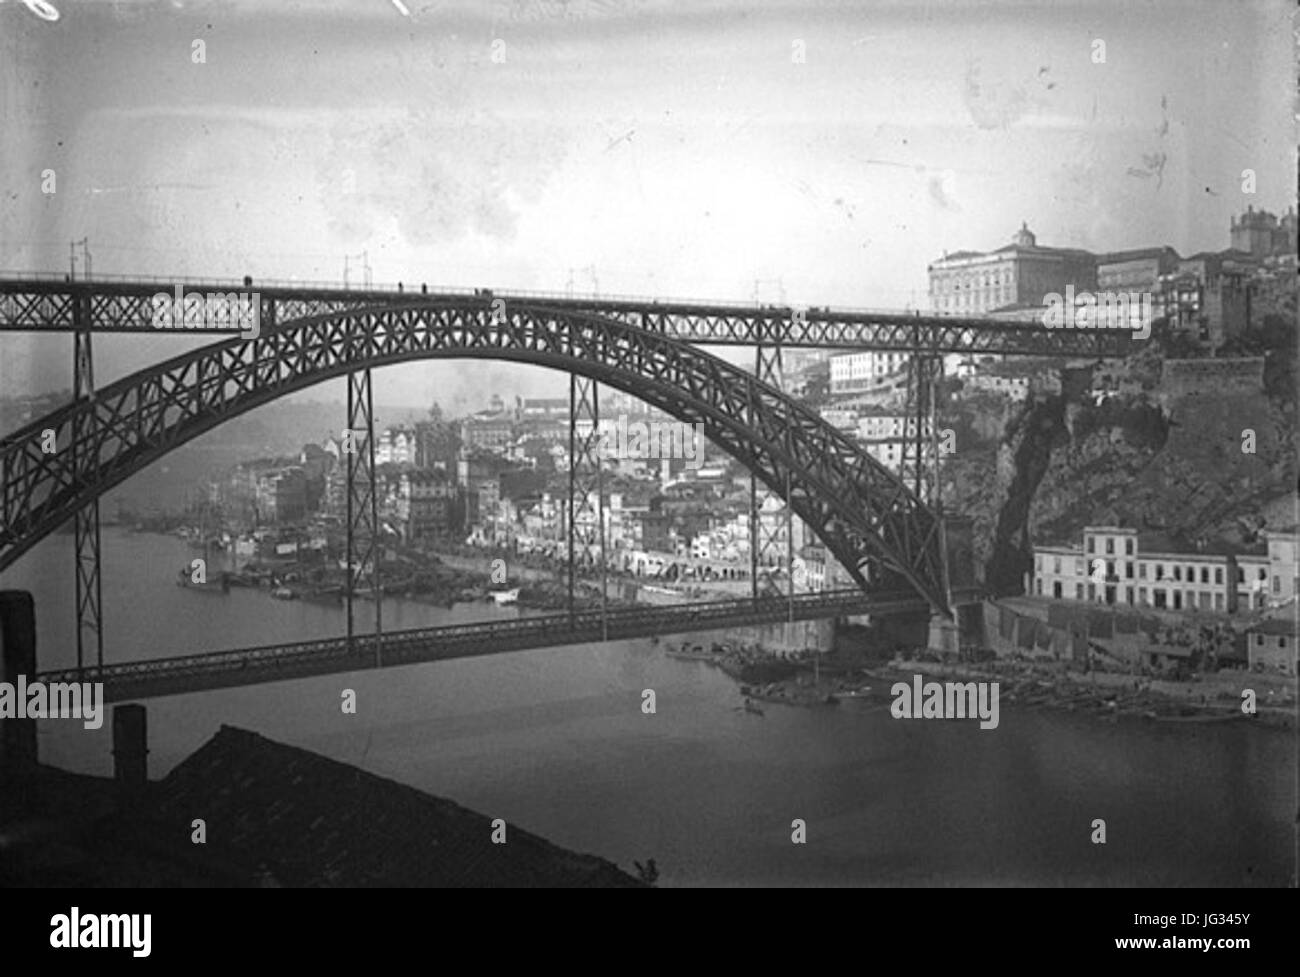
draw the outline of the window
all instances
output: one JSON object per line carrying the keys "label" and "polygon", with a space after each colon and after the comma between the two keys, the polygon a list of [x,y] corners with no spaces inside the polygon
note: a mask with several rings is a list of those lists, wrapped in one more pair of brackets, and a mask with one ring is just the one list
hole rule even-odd
{"label": "window", "polygon": [[1215,584],[1219,585],[1223,584],[1223,567],[1216,567],[1214,577]]}
{"label": "window", "polygon": [[1134,604],[1134,590],[1131,586],[1125,588],[1126,596],[1126,602],[1129,606]]}
{"label": "window", "polygon": [[1280,588],[1281,582],[1280,577],[1274,575],[1273,580],[1273,594],[1280,594]]}
{"label": "window", "polygon": [[1041,578],[1036,580],[1036,591],[1038,596],[1043,596],[1043,583]]}
{"label": "window", "polygon": [[1090,583],[1087,586],[1087,598],[1091,600],[1095,599],[1096,595],[1096,589],[1094,584]]}
{"label": "window", "polygon": [[1164,564],[1155,564],[1155,579],[1158,581],[1164,579]]}
{"label": "window", "polygon": [[1182,578],[1181,571],[1181,567],[1176,564],[1173,568],[1173,580],[1181,582]]}
{"label": "window", "polygon": [[1255,642],[1257,647],[1263,645],[1263,636],[1260,634],[1256,634],[1255,638]]}
{"label": "window", "polygon": [[1147,565],[1144,563],[1138,563],[1138,579],[1147,579]]}
{"label": "window", "polygon": [[1241,584],[1245,582],[1244,572],[1244,568],[1238,566],[1237,571],[1237,583]]}
{"label": "window", "polygon": [[1076,558],[1075,560],[1074,571],[1076,575],[1081,575],[1085,572],[1084,567],[1084,562],[1082,558]]}
{"label": "window", "polygon": [[1134,555],[1134,540],[1130,537],[1125,540],[1125,555]]}
{"label": "window", "polygon": [[1061,572],[1061,561],[1060,557],[1055,557],[1053,563],[1053,573],[1059,575]]}
{"label": "window", "polygon": [[1209,584],[1209,568],[1203,566],[1200,570],[1200,582],[1204,584]]}
{"label": "window", "polygon": [[1035,571],[1038,575],[1042,573],[1042,555],[1036,555],[1035,560]]}
{"label": "window", "polygon": [[1106,566],[1106,575],[1107,579],[1114,579],[1117,577],[1115,569],[1115,565],[1114,561],[1107,561]]}
{"label": "window", "polygon": [[1108,555],[1114,555],[1114,539],[1108,536],[1105,541],[1105,553]]}
{"label": "window", "polygon": [[1286,649],[1286,639],[1284,636],[1280,636],[1278,640],[1278,645],[1279,649]]}
{"label": "window", "polygon": [[1089,536],[1087,539],[1087,553],[1095,553],[1095,537]]}
{"label": "window", "polygon": [[1075,588],[1075,599],[1082,599],[1084,595],[1084,588],[1082,583],[1076,583]]}
{"label": "window", "polygon": [[1125,577],[1130,580],[1134,578],[1134,566],[1132,562],[1125,562]]}
{"label": "window", "polygon": [[1215,610],[1220,611],[1224,610],[1224,596],[1221,592],[1215,594]]}

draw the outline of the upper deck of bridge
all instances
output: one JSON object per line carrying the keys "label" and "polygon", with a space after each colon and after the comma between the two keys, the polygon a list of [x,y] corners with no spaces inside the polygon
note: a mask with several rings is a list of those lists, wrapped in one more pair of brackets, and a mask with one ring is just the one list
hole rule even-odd
{"label": "upper deck of bridge", "polygon": [[[422,283],[354,286],[337,283],[275,280],[97,276],[74,280],[57,273],[0,273],[0,331],[71,332],[84,327],[96,333],[195,332],[195,328],[172,322],[155,323],[153,296],[176,293],[257,293],[264,324],[364,308],[371,309],[416,303],[463,308],[478,305],[508,313],[511,307],[602,316],[700,345],[746,345],[767,344],[796,348],[904,350],[1058,356],[1119,356],[1128,349],[1129,333],[1112,330],[1051,330],[1036,322],[926,314],[911,310],[776,305],[767,303],[618,295],[583,294],[492,288],[428,287]],[[238,334],[238,326],[203,329],[214,334]]]}

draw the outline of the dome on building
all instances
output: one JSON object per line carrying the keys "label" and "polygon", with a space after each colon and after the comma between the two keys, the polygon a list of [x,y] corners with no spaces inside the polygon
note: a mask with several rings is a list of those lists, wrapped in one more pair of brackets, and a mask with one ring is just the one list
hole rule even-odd
{"label": "dome on building", "polygon": [[1013,239],[1014,244],[1020,247],[1032,247],[1036,246],[1036,237],[1027,227],[1027,223],[1022,221],[1022,227],[1016,234]]}

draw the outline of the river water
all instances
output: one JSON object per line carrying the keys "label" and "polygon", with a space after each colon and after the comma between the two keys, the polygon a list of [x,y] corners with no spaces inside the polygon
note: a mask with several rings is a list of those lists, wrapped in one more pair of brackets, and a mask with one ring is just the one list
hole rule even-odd
{"label": "river water", "polygon": [[[701,663],[670,660],[646,640],[533,651],[149,700],[150,775],[160,778],[225,724],[244,727],[450,799],[579,851],[602,855],[631,870],[633,859],[656,858],[664,885],[1284,885],[1292,877],[1297,764],[1295,734],[1249,727],[1102,723],[1072,714],[1002,708],[999,728],[982,732],[975,721],[895,721],[886,706],[848,700],[833,708],[767,707],[763,717],[736,710],[741,699],[732,680]],[[227,596],[178,588],[176,570],[197,555],[180,539],[104,529],[105,660],[118,661],[340,634],[343,610],[234,588]],[[51,536],[5,574],[0,587],[30,589],[37,597],[39,668],[75,664],[71,536]],[[78,772],[111,774],[111,720],[96,732],[68,720],[39,723],[41,759]],[[386,629],[515,616],[519,611],[482,604],[446,608],[390,601],[383,605]],[[357,715],[344,715],[339,705],[344,688],[357,692]],[[791,843],[793,819],[806,822],[807,844]],[[1091,843],[1095,818],[1106,822],[1106,844]],[[657,693],[653,716],[640,710],[644,689]]]}

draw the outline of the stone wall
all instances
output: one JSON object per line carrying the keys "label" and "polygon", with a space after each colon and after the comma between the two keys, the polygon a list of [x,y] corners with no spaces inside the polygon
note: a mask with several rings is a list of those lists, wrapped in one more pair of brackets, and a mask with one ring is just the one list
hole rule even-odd
{"label": "stone wall", "polygon": [[1200,395],[1213,396],[1253,395],[1263,392],[1264,357],[1245,358],[1165,360],[1162,367],[1161,384],[1161,396],[1166,399]]}

